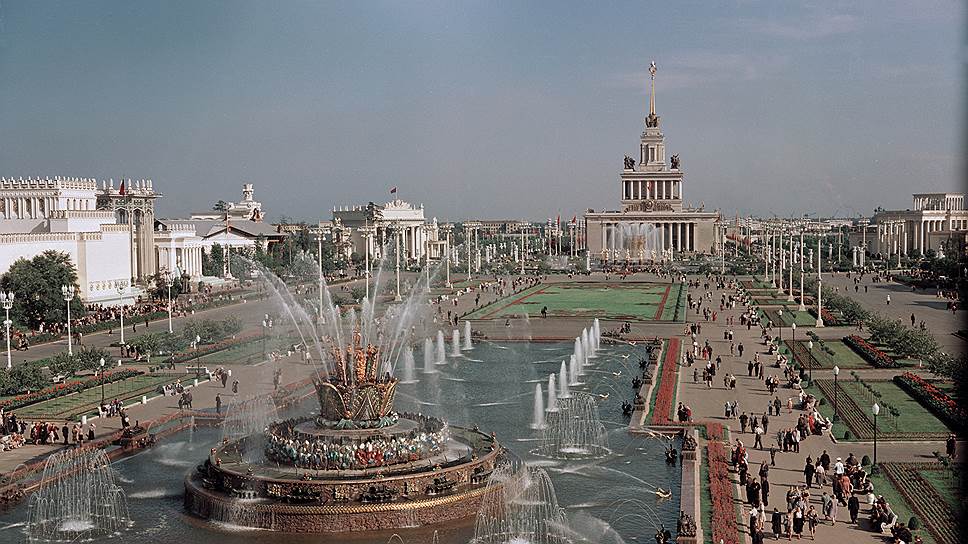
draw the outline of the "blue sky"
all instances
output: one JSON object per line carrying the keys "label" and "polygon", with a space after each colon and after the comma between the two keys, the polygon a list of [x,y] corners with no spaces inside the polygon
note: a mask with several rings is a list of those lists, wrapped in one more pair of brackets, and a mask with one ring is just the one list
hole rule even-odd
{"label": "blue sky", "polygon": [[728,213],[856,215],[878,206],[907,208],[912,192],[958,190],[963,166],[965,15],[963,2],[601,2],[280,2],[214,1],[0,2],[0,174],[151,178],[166,196],[159,205],[162,215],[180,216],[220,199],[238,199],[242,182],[252,182],[272,221],[283,214],[311,220],[329,218],[332,206],[385,200],[392,185],[403,199],[425,204],[431,217],[542,218],[618,206],[622,156],[636,152],[647,104],[647,63],[657,61],[657,104],[669,150],[682,158],[686,200]]}

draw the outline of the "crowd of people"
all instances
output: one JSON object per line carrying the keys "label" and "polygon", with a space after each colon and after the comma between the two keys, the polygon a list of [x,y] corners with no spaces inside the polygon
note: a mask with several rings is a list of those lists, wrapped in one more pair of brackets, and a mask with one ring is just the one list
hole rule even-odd
{"label": "crowd of people", "polygon": [[323,436],[307,436],[297,432],[294,427],[303,420],[291,419],[271,426],[265,433],[266,442],[265,449],[267,458],[277,462],[302,468],[321,470],[358,470],[416,461],[440,453],[447,438],[447,432],[439,420],[418,416],[424,419],[419,429],[415,429],[404,435],[391,436],[377,435],[361,439],[346,439]]}
{"label": "crowd of people", "polygon": [[42,421],[31,422],[20,419],[14,413],[6,413],[0,408],[0,451],[7,451],[20,448],[28,444],[39,445],[80,445],[84,442],[94,440],[96,429],[95,422],[88,422],[85,426],[78,422],[58,422]]}

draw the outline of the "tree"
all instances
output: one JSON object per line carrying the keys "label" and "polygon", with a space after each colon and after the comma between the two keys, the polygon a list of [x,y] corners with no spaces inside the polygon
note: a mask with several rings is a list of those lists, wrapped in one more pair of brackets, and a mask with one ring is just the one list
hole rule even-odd
{"label": "tree", "polygon": [[[38,327],[41,322],[53,323],[66,321],[66,305],[61,290],[62,285],[74,286],[77,290],[77,272],[68,254],[51,250],[47,250],[29,260],[22,258],[17,260],[0,279],[0,285],[4,291],[12,291],[18,298],[11,311],[11,319],[16,323],[34,328]],[[85,309],[78,292],[71,303],[71,319],[84,315]]]}
{"label": "tree", "polygon": [[203,250],[202,257],[202,273],[206,276],[213,276],[218,277],[222,276],[224,269],[224,250],[220,244],[214,244],[209,253]]}
{"label": "tree", "polygon": [[[151,296],[156,299],[168,301],[168,289],[164,274],[160,273],[156,273],[153,277],[153,283],[154,287],[151,291]],[[171,291],[171,296],[174,301],[184,290],[185,285],[181,276],[174,276]]]}
{"label": "tree", "polygon": [[228,204],[226,201],[219,199],[212,207],[212,211],[224,212],[228,210]]}

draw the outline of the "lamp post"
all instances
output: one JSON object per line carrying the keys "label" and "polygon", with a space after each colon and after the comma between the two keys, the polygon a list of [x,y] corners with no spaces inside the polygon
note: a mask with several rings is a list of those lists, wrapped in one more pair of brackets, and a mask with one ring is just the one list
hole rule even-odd
{"label": "lamp post", "polygon": [[789,281],[788,290],[788,295],[787,300],[792,303],[795,299],[793,293],[793,268],[795,253],[795,247],[794,243],[793,232],[791,232],[790,236],[788,254],[788,277]]}
{"label": "lamp post", "polygon": [[395,228],[396,260],[396,293],[394,299],[395,303],[402,301],[400,282],[400,253],[401,249],[400,244],[400,237],[401,233],[399,224],[395,224]]}
{"label": "lamp post", "polygon": [[813,345],[812,339],[808,343],[808,349],[809,357],[808,361],[809,363],[809,367],[808,371],[810,384],[812,384],[812,377],[813,357],[812,353]]}
{"label": "lamp post", "polygon": [[838,376],[840,372],[839,366],[834,365],[833,369],[834,379],[835,382],[834,387],[834,413],[831,421],[838,421]]}
{"label": "lamp post", "polygon": [[815,327],[819,328],[825,326],[822,316],[822,280],[821,267],[822,263],[821,248],[821,239],[818,235],[817,250],[818,255],[817,260],[817,317]]}
{"label": "lamp post", "polygon": [[877,472],[877,417],[880,410],[880,406],[875,402],[871,408],[873,416],[873,452],[872,473]]}
{"label": "lamp post", "polygon": [[472,263],[473,233],[473,227],[469,227],[464,229],[465,233],[465,240],[467,244],[467,278],[468,284],[471,280],[472,276]]}
{"label": "lamp post", "polygon": [[12,323],[9,316],[14,300],[14,292],[8,292],[6,293],[0,292],[0,301],[5,311],[6,317],[4,322],[6,334],[6,341],[7,359],[6,368],[8,371],[12,369],[11,348],[11,341],[10,330]]}
{"label": "lamp post", "polygon": [[74,285],[62,285],[62,296],[66,303],[67,309],[67,321],[68,343],[68,355],[73,356],[72,348],[71,319],[70,305],[76,293]]}
{"label": "lamp post", "polygon": [[174,278],[170,271],[166,271],[164,275],[164,281],[167,288],[168,296],[168,333],[173,334],[173,328],[172,315],[173,309],[172,290]]}
{"label": "lamp post", "polygon": [[779,330],[779,334],[781,345],[783,340],[782,338],[783,318],[782,320],[783,310],[778,308],[777,313],[777,314],[779,318],[778,328]]}
{"label": "lamp post", "polygon": [[265,314],[262,322],[263,332],[262,342],[263,354],[263,359],[265,359],[267,355],[266,348],[266,343],[268,332],[272,325],[272,323],[269,314]]}
{"label": "lamp post", "polygon": [[318,318],[321,322],[323,314],[323,280],[322,257],[322,249],[323,231],[320,229],[317,230],[317,251],[318,279]]}
{"label": "lamp post", "polygon": [[795,348],[795,334],[797,326],[795,322],[791,324],[792,335],[790,352],[792,360],[796,361],[795,360],[795,358],[792,358],[793,351]]}
{"label": "lamp post", "polygon": [[801,224],[800,237],[800,250],[799,255],[800,273],[799,277],[800,289],[800,300],[799,311],[804,312],[806,309],[805,305],[804,282],[804,229]]}
{"label": "lamp post", "polygon": [[101,399],[101,406],[103,406],[105,401],[104,386],[104,378],[105,360],[102,356],[99,361],[100,370],[99,371],[100,377]]}
{"label": "lamp post", "polygon": [[120,282],[116,288],[119,295],[119,303],[120,325],[120,345],[123,347],[125,343],[124,336],[124,304],[123,299],[126,287],[124,283]]}
{"label": "lamp post", "polygon": [[196,380],[200,379],[200,372],[199,349],[199,344],[201,339],[199,335],[196,335],[194,341],[193,345],[195,352],[196,379]]}

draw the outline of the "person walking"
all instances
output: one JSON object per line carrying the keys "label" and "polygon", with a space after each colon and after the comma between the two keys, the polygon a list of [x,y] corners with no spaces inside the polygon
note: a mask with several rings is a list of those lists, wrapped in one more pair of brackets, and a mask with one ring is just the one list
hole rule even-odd
{"label": "person walking", "polygon": [[232,389],[233,394],[238,394],[239,386],[239,381],[234,379]]}
{"label": "person walking", "polygon": [[852,495],[848,500],[848,504],[847,506],[850,518],[852,524],[856,524],[860,508],[860,503],[858,498],[856,495]]}
{"label": "person walking", "polygon": [[221,394],[217,394],[215,399],[216,405],[216,411],[217,415],[220,415],[222,406],[222,401],[220,395]]}
{"label": "person walking", "polygon": [[822,513],[824,517],[824,520],[832,521],[833,514],[836,502],[831,495],[830,496],[825,490],[822,495],[821,500]]}
{"label": "person walking", "polygon": [[771,517],[771,526],[774,537],[774,539],[779,539],[782,531],[783,521],[783,516],[775,506],[773,513]]}
{"label": "person walking", "polygon": [[806,483],[806,487],[810,489],[814,480],[814,476],[816,471],[816,468],[812,461],[810,457],[808,456],[805,463],[803,471]]}
{"label": "person walking", "polygon": [[819,517],[814,506],[810,505],[808,510],[806,516],[808,527],[812,540],[815,540],[816,528],[819,522]]}
{"label": "person walking", "polygon": [[88,440],[92,442],[95,438],[95,424],[94,422],[90,422],[88,426]]}

